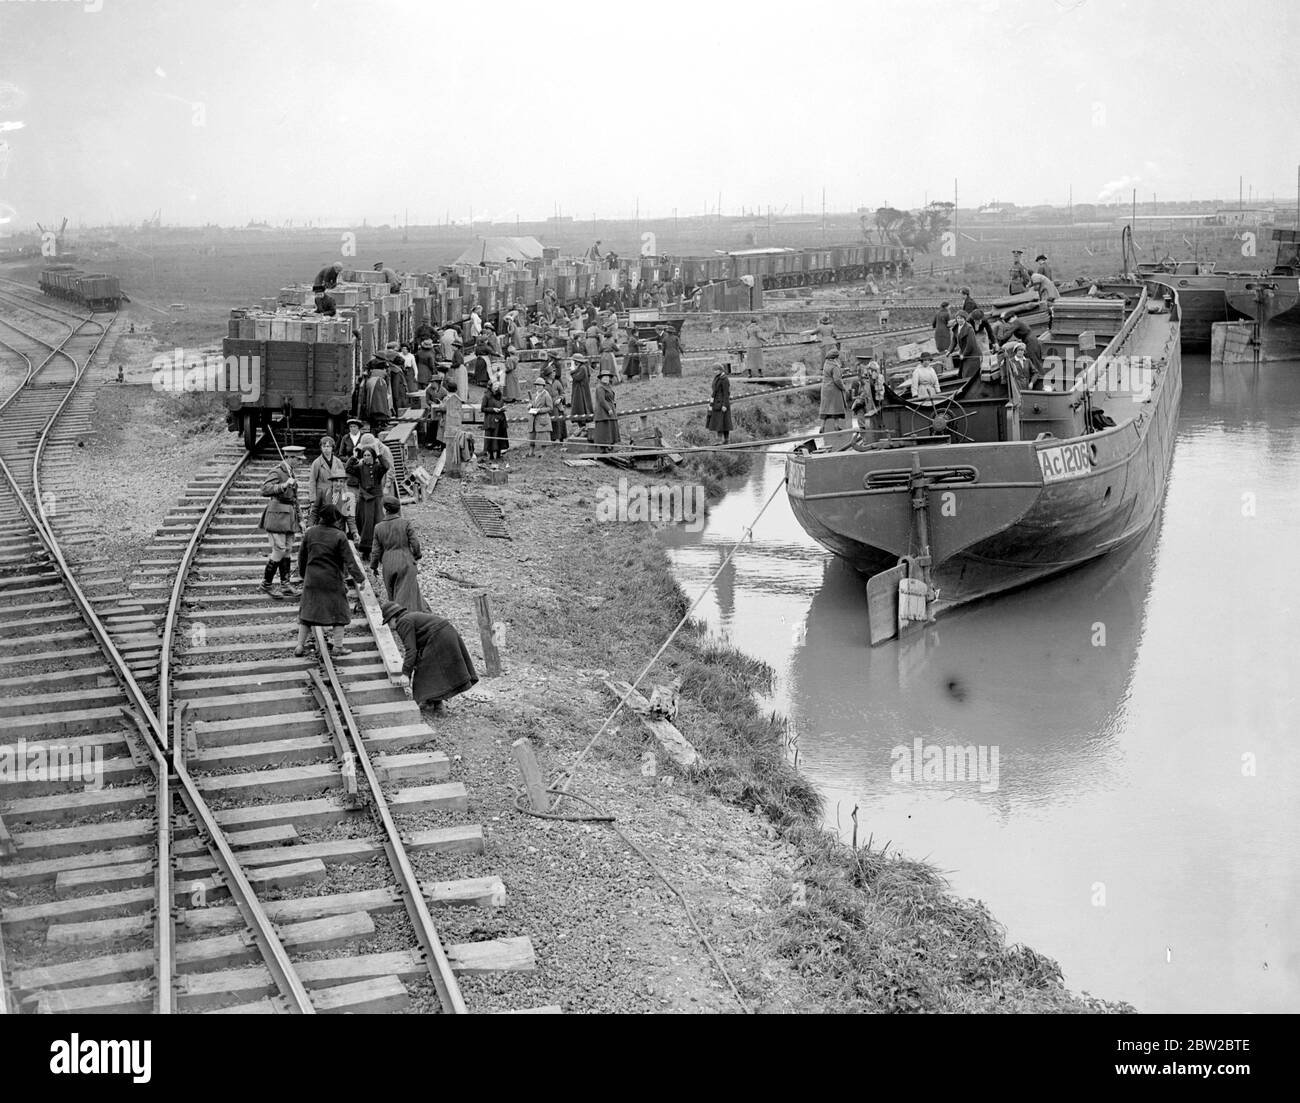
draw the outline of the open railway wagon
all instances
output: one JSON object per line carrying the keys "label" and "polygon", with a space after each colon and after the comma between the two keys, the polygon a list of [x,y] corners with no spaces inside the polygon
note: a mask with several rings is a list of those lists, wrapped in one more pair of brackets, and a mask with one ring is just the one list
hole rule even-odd
{"label": "open railway wagon", "polygon": [[[242,434],[245,447],[252,451],[262,428],[279,419],[283,431],[341,434],[352,407],[353,395],[359,373],[352,340],[345,343],[296,340],[252,340],[227,337],[222,346],[231,384],[226,391],[227,427]],[[238,374],[228,371],[231,364],[237,365]]]}
{"label": "open railway wagon", "polygon": [[762,290],[816,286],[860,280],[869,276],[908,275],[912,271],[913,249],[899,246],[859,243],[800,249],[773,247],[739,250],[709,257],[685,257],[673,261],[673,268],[685,283],[696,285],[751,276]]}
{"label": "open railway wagon", "polygon": [[121,291],[118,277],[101,273],[87,273],[70,264],[51,265],[42,270],[39,282],[40,290],[46,295],[74,302],[86,307],[93,312],[115,312],[123,301],[130,301]]}

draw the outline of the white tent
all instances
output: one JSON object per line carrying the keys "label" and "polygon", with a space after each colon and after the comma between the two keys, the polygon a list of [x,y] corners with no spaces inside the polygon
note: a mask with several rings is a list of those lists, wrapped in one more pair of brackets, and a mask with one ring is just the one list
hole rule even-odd
{"label": "white tent", "polygon": [[459,256],[455,263],[460,264],[502,264],[512,261],[524,261],[541,259],[543,255],[543,247],[536,238],[529,236],[520,237],[485,237],[479,239]]}

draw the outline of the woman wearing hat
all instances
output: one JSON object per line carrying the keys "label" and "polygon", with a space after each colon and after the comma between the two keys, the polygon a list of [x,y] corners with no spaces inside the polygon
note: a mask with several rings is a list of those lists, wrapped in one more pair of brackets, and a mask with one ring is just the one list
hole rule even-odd
{"label": "woman wearing hat", "polygon": [[368,557],[372,546],[374,529],[378,522],[388,469],[383,456],[379,453],[378,444],[374,437],[368,434],[363,437],[356,455],[349,459],[346,468],[348,475],[356,478],[358,483],[357,526],[359,531],[358,548],[363,558]]}
{"label": "woman wearing hat", "polygon": [[387,601],[380,606],[383,620],[401,642],[404,650],[403,672],[412,678],[412,697],[421,706],[432,706],[435,711],[443,712],[446,700],[473,687],[478,680],[472,659],[459,633],[449,620],[429,612],[406,609],[394,601]]}
{"label": "woman wearing hat", "polygon": [[662,371],[664,376],[680,377],[682,373],[681,355],[683,348],[678,330],[671,326],[665,326],[660,339],[663,353],[663,362]]}
{"label": "woman wearing hat", "polygon": [[614,373],[613,369],[605,366],[602,358],[602,365],[599,371],[599,381],[594,393],[594,424],[591,438],[593,442],[607,450],[620,442],[616,393],[613,385]]}
{"label": "woman wearing hat", "polygon": [[822,433],[828,433],[842,430],[847,413],[846,404],[846,391],[842,378],[840,363],[840,354],[838,348],[831,348],[826,354],[826,359],[823,365],[820,398],[820,416],[822,420]]}
{"label": "woman wearing hat", "polygon": [[562,443],[567,440],[567,419],[565,409],[568,399],[562,376],[566,373],[566,369],[560,360],[553,360],[548,367],[549,376],[547,383],[552,396],[553,406],[550,440],[556,443]]}
{"label": "woman wearing hat", "polygon": [[730,412],[730,398],[729,365],[717,364],[712,382],[711,402],[706,424],[709,430],[719,433],[723,444],[729,444],[729,436],[732,429],[732,418]]}
{"label": "woman wearing hat", "polygon": [[298,639],[294,655],[300,657],[305,654],[306,644],[312,628],[318,626],[332,629],[332,639],[327,645],[335,657],[351,655],[351,650],[343,646],[345,629],[351,620],[351,608],[347,591],[347,578],[359,586],[362,580],[339,525],[342,519],[336,508],[327,502],[321,509],[317,524],[309,528],[302,541],[298,555],[298,569],[303,585],[298,616]]}
{"label": "woman wearing hat", "polygon": [[573,359],[574,367],[571,374],[571,402],[572,420],[580,429],[586,426],[592,419],[593,409],[590,381],[590,367],[586,357],[582,355],[575,355]]}
{"label": "woman wearing hat", "polygon": [[752,376],[762,376],[764,365],[763,345],[765,343],[758,317],[751,317],[745,329],[746,341],[745,368]]}
{"label": "woman wearing hat", "polygon": [[484,428],[484,448],[489,461],[495,462],[500,459],[501,453],[509,449],[508,430],[501,384],[494,382],[482,398],[481,406]]}
{"label": "woman wearing hat", "polygon": [[309,492],[310,501],[308,522],[310,526],[317,524],[321,508],[326,504],[332,504],[342,513],[345,496],[343,489],[347,476],[344,462],[336,456],[333,437],[326,435],[319,439],[320,456],[310,465]]}
{"label": "woman wearing hat", "polygon": [[504,402],[508,404],[520,401],[521,396],[518,378],[518,367],[519,363],[516,345],[511,344],[507,347],[504,365],[504,376],[502,388],[502,397]]}
{"label": "woman wearing hat", "polygon": [[437,370],[437,365],[434,340],[426,336],[419,343],[419,347],[415,355],[416,387],[422,390],[428,386]]}
{"label": "woman wearing hat", "polygon": [[406,518],[400,515],[400,501],[395,497],[387,496],[383,499],[384,519],[375,526],[373,547],[370,557],[370,569],[378,574],[381,569],[385,590],[391,600],[407,609],[428,612],[428,607],[419,589],[417,565],[422,553],[419,539]]}
{"label": "woman wearing hat", "polygon": [[601,346],[599,330],[593,321],[587,328],[585,332],[585,341],[586,353],[589,359],[594,359],[600,356],[601,352]]}
{"label": "woman wearing hat", "polygon": [[836,333],[829,314],[824,313],[820,316],[818,324],[811,332],[820,342],[823,364],[832,348],[838,349],[838,337]]}
{"label": "woman wearing hat", "polygon": [[370,424],[375,431],[381,432],[393,417],[392,401],[388,379],[389,362],[382,354],[378,354],[367,363],[368,376],[360,384],[358,415]]}
{"label": "woman wearing hat", "polygon": [[550,368],[544,368],[534,387],[529,410],[531,416],[530,443],[528,458],[534,458],[536,454],[536,445],[539,440],[549,440],[551,433],[551,412],[554,407],[554,400],[550,385],[552,374]]}
{"label": "woman wearing hat", "polygon": [[939,355],[945,353],[951,345],[952,335],[950,327],[951,321],[949,310],[949,303],[946,299],[941,304],[932,321],[935,344]]}

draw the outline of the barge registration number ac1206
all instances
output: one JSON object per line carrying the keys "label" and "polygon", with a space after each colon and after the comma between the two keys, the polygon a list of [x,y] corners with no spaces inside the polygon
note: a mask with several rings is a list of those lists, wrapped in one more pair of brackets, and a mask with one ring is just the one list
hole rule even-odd
{"label": "barge registration number ac1206", "polygon": [[1046,448],[1039,451],[1038,456],[1044,482],[1051,483],[1090,474],[1092,467],[1090,448],[1086,443],[1075,443]]}

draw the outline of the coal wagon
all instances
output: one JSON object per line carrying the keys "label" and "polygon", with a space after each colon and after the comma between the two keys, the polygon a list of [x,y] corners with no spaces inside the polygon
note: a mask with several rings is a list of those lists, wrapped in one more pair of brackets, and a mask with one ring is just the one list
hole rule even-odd
{"label": "coal wagon", "polygon": [[336,343],[228,338],[223,341],[223,362],[219,388],[225,392],[228,428],[241,433],[246,449],[254,449],[261,429],[279,419],[283,434],[326,433],[336,437],[345,430],[359,378],[356,349],[352,341]]}
{"label": "coal wagon", "polygon": [[39,282],[40,291],[50,296],[79,304],[95,312],[116,312],[122,302],[130,300],[122,292],[118,277],[103,273],[87,273],[69,264],[51,265],[42,270]]}

